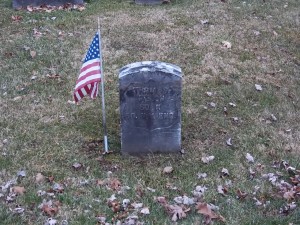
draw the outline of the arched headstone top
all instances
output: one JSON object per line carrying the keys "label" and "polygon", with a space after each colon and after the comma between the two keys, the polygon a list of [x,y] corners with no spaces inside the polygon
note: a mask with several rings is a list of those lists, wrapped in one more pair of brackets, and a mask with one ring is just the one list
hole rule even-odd
{"label": "arched headstone top", "polygon": [[173,64],[157,61],[143,61],[141,62],[137,62],[129,64],[121,68],[119,72],[119,78],[120,78],[129,74],[144,72],[149,71],[158,71],[167,73],[171,73],[171,74],[182,77],[182,72],[181,68]]}

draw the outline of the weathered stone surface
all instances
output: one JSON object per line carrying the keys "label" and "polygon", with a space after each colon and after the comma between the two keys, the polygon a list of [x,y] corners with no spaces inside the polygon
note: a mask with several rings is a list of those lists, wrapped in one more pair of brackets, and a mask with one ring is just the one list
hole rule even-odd
{"label": "weathered stone surface", "polygon": [[151,5],[162,4],[162,0],[135,0],[135,3],[138,4]]}
{"label": "weathered stone surface", "polygon": [[182,78],[181,69],[177,66],[166,63],[154,61],[146,61],[130,64],[122,68],[119,75],[120,95],[121,132],[121,137],[122,153],[129,154],[162,153],[179,152],[181,149],[181,92]]}
{"label": "weathered stone surface", "polygon": [[30,6],[38,6],[45,5],[58,6],[63,5],[67,3],[76,4],[82,4],[85,2],[82,0],[50,0],[52,1],[46,0],[13,0],[13,8],[17,9],[20,8]]}

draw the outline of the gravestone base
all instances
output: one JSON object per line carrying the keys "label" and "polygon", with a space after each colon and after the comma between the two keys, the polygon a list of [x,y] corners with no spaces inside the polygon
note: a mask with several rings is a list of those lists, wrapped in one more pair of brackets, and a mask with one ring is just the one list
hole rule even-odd
{"label": "gravestone base", "polygon": [[123,154],[136,155],[151,153],[179,153],[181,149],[181,84],[182,80],[181,69],[174,65],[166,63],[154,61],[147,61],[143,62],[139,62],[127,65],[120,70],[119,78],[120,86],[120,104],[121,126],[121,150]]}
{"label": "gravestone base", "polygon": [[52,1],[46,0],[13,0],[13,7],[14,9],[18,9],[24,7],[31,6],[35,7],[43,5],[60,6],[62,6],[68,3],[76,5],[77,4],[84,4],[84,1],[82,0],[50,0]]}

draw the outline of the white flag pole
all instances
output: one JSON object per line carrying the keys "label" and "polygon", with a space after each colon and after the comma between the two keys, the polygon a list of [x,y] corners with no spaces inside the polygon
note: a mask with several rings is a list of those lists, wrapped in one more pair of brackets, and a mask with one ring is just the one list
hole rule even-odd
{"label": "white flag pole", "polygon": [[105,153],[108,153],[108,143],[107,134],[106,123],[105,106],[104,86],[104,77],[103,64],[102,60],[101,45],[101,41],[100,24],[100,19],[98,16],[98,27],[99,43],[100,59],[101,77],[101,83],[102,101],[102,110],[103,122],[104,140]]}

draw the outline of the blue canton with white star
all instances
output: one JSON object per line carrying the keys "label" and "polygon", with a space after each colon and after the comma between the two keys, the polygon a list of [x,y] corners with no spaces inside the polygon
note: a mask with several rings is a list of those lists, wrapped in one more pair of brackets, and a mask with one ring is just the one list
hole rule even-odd
{"label": "blue canton with white star", "polygon": [[99,35],[97,32],[90,46],[85,58],[84,63],[90,60],[96,59],[98,58],[100,59],[99,42]]}

